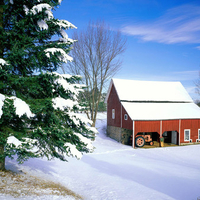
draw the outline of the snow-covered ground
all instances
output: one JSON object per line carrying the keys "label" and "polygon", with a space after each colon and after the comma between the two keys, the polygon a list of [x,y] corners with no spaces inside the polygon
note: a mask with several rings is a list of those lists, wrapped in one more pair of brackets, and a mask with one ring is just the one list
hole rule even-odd
{"label": "snow-covered ground", "polygon": [[[106,114],[99,114],[96,126],[100,131],[94,143],[95,149],[94,153],[84,155],[80,161],[73,158],[69,158],[69,162],[64,162],[57,160],[48,161],[45,159],[31,159],[22,165],[18,165],[15,160],[11,160],[7,159],[5,168],[17,171],[21,170],[27,174],[41,177],[45,179],[49,179],[62,184],[82,196],[87,200],[148,200],[160,200],[164,199],[169,200],[196,200],[200,195],[200,145],[146,149],[133,149],[129,146],[123,145],[105,136],[106,126]],[[44,196],[42,197],[22,197],[17,199],[35,199],[39,200],[62,199],[70,199],[57,196]],[[1,200],[6,200],[15,199],[8,196],[0,195]]]}

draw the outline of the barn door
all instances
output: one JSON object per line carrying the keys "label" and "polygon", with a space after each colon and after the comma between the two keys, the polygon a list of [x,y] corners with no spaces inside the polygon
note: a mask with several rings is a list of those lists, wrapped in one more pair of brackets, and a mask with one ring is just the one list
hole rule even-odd
{"label": "barn door", "polygon": [[173,144],[177,144],[177,132],[176,131],[172,131],[171,134],[172,134],[171,137],[171,141],[172,139],[171,143]]}

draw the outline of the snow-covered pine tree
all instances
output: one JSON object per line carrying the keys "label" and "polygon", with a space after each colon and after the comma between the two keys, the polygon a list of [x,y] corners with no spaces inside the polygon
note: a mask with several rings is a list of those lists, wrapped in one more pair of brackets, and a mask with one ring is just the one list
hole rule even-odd
{"label": "snow-covered pine tree", "polygon": [[60,5],[61,0],[0,0],[0,169],[5,169],[5,157],[12,157],[16,154],[19,162],[22,162],[30,157],[40,157],[45,156],[49,159],[56,158],[66,161],[67,156],[75,156],[80,158],[83,152],[90,152],[93,148],[91,141],[96,131],[88,124],[91,123],[78,112],[83,108],[77,103],[77,95],[81,90],[81,86],[76,84],[80,77],[74,76],[56,74],[57,69],[63,64],[73,59],[67,55],[74,41],[67,36],[65,30],[71,28],[75,28],[75,26],[66,20],[59,20],[54,18],[52,11]]}

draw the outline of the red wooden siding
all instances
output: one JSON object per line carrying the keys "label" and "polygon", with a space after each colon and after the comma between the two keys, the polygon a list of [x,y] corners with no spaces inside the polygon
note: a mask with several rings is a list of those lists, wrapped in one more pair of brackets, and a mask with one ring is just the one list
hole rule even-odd
{"label": "red wooden siding", "polygon": [[[107,125],[110,126],[121,127],[121,104],[118,97],[114,86],[112,84],[112,87],[108,98],[107,105]],[[115,119],[112,119],[112,109],[115,109]]]}
{"label": "red wooden siding", "polygon": [[[133,130],[133,121],[132,120],[122,105],[122,128],[129,129],[129,130]],[[128,119],[126,120],[124,119],[124,115],[127,114],[128,115]]]}
{"label": "red wooden siding", "polygon": [[160,121],[135,121],[135,135],[139,132],[156,132],[160,133]]}
{"label": "red wooden siding", "polygon": [[192,142],[196,142],[196,139],[198,139],[198,129],[200,129],[200,119],[189,119],[185,120],[181,120],[181,128],[180,132],[181,130],[180,139],[180,143],[189,143],[186,141],[184,141],[184,130],[186,129],[190,129],[190,139],[192,139]]}
{"label": "red wooden siding", "polygon": [[192,142],[196,142],[196,139],[198,139],[198,129],[200,129],[200,119],[186,119],[182,120],[172,120],[154,121],[135,121],[135,132],[134,130],[135,135],[139,132],[158,132],[160,135],[160,130],[162,135],[165,131],[176,131],[180,134],[177,135],[180,137],[180,143],[189,143],[189,141],[184,141],[184,130],[186,129],[190,129],[190,139],[192,139]]}
{"label": "red wooden siding", "polygon": [[166,131],[175,131],[179,132],[179,120],[163,120],[162,123],[162,133],[164,133]]}

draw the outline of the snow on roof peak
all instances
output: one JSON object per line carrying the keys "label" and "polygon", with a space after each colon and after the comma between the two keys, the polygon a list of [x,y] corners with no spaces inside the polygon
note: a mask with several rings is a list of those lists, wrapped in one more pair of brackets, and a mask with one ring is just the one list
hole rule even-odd
{"label": "snow on roof peak", "polygon": [[189,95],[185,89],[180,82],[175,82],[153,81],[140,81],[134,80],[116,79],[112,79],[111,82],[111,86],[113,82],[118,95],[118,96],[121,101],[150,101],[155,102],[153,101],[160,102],[193,102],[192,98]]}

